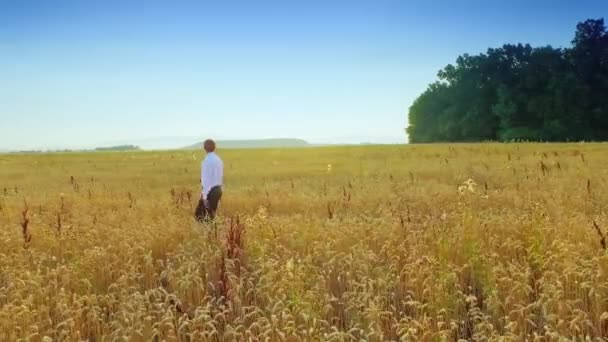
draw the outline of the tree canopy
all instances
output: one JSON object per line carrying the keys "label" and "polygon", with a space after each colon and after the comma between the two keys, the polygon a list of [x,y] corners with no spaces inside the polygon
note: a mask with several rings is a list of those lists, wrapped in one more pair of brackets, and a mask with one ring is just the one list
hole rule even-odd
{"label": "tree canopy", "polygon": [[429,86],[414,102],[409,110],[409,124],[407,131],[411,143],[484,141],[488,140],[501,141],[523,140],[534,141],[595,141],[608,140],[608,35],[603,19],[590,20],[577,24],[575,35],[570,48],[532,47],[528,44],[506,44],[499,48],[491,48],[479,55],[464,54],[438,72],[439,80]]}

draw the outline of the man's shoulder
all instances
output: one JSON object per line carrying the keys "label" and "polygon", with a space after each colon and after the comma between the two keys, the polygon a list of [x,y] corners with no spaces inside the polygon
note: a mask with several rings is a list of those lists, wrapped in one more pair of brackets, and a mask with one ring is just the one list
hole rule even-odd
{"label": "man's shoulder", "polygon": [[216,154],[215,153],[213,154],[208,154],[205,158],[203,162],[207,161],[210,162],[217,162],[222,163],[222,159]]}

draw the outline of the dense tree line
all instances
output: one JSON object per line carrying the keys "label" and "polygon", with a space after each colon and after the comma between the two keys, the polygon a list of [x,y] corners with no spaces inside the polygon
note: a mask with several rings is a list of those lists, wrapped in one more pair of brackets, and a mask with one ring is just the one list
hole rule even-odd
{"label": "dense tree line", "polygon": [[608,140],[608,35],[603,19],[586,21],[578,24],[572,44],[570,48],[532,47],[527,44],[505,45],[500,48],[490,48],[484,54],[459,56],[454,64],[448,65],[438,73],[439,80],[429,86],[425,92],[418,97],[410,108],[408,133],[410,142],[415,143],[446,141],[522,140],[537,141],[588,141]]}

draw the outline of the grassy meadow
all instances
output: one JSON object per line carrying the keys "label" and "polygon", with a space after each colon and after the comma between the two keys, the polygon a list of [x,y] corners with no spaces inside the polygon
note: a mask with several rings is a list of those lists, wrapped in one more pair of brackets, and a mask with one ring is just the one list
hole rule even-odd
{"label": "grassy meadow", "polygon": [[225,163],[225,188],[216,225],[195,224],[192,215],[199,193],[201,151],[187,151],[0,155],[0,341],[352,341],[561,340],[608,339],[608,256],[601,240],[608,232],[608,144],[443,144],[435,145],[376,146],[218,151]]}

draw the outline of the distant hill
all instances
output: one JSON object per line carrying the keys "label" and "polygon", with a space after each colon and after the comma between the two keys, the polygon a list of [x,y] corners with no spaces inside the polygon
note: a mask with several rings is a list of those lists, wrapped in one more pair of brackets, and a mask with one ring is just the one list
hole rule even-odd
{"label": "distant hill", "polygon": [[132,145],[120,145],[116,146],[104,147],[99,147],[95,148],[95,151],[129,151],[140,150],[142,149],[138,146]]}
{"label": "distant hill", "polygon": [[[226,149],[235,148],[261,148],[284,147],[305,147],[312,146],[304,140],[300,139],[257,139],[255,140],[222,140],[216,141],[218,148]],[[198,143],[182,148],[184,149],[202,149],[203,141]]]}

